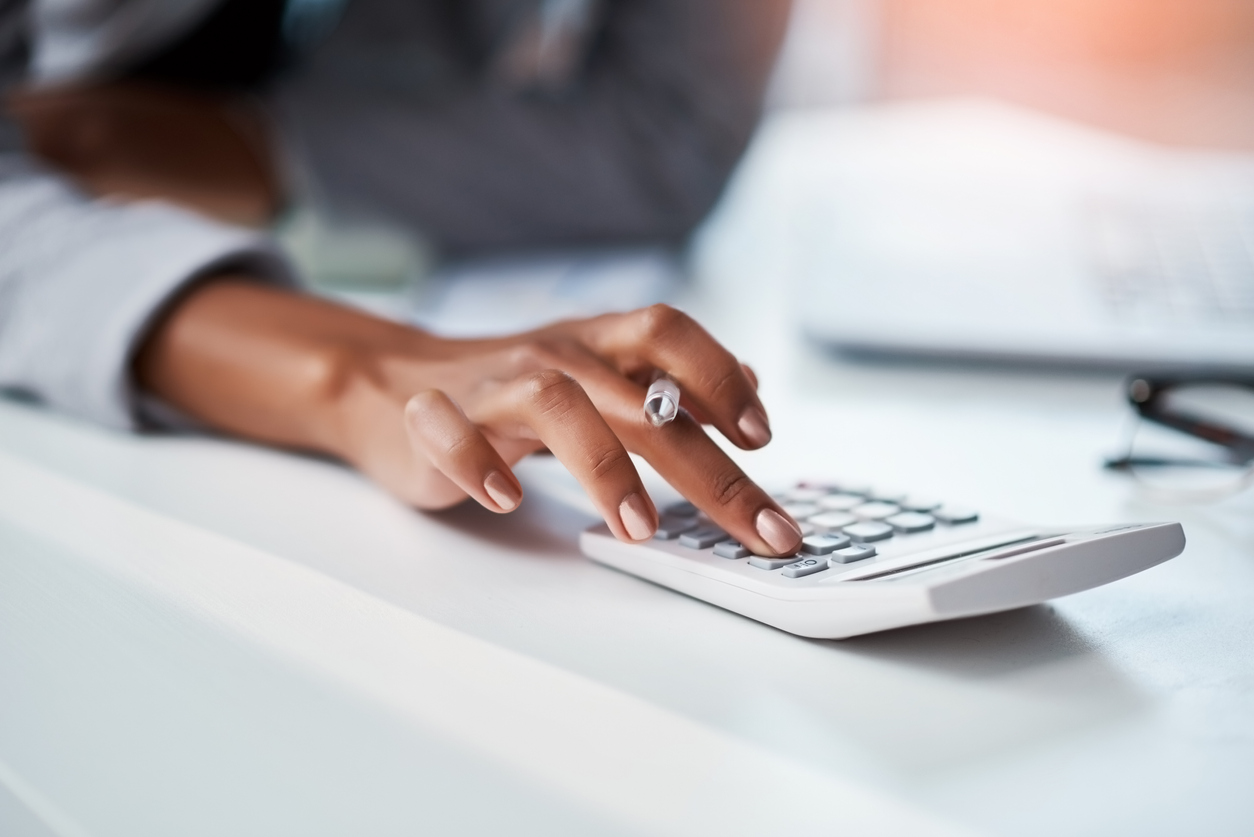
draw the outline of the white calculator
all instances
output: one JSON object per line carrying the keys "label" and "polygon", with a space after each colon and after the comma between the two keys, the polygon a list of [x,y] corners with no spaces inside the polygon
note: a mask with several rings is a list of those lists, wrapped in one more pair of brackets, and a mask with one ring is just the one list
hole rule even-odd
{"label": "white calculator", "polygon": [[1103,526],[1043,527],[1024,525],[932,499],[852,484],[804,482],[774,496],[803,529],[802,551],[784,558],[755,556],[685,502],[666,507],[654,540],[637,546],[618,541],[602,523],[581,535],[581,550],[594,560],[800,636],[819,638],[843,638],[897,627],[1014,609],[1102,585],[1164,562],[1184,551],[1185,536],[1179,523],[1116,524]]}

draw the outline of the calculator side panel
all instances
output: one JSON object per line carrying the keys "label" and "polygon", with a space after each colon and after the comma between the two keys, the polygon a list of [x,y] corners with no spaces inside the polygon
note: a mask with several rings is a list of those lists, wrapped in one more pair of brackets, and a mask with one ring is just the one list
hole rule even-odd
{"label": "calculator side panel", "polygon": [[1166,561],[1180,554],[1186,545],[1183,530],[1179,523],[1133,525],[1069,541],[1059,546],[1002,559],[985,559],[967,564],[944,567],[915,579],[928,585],[931,605],[941,618],[955,618],[1025,606],[1094,588],[1134,574]]}

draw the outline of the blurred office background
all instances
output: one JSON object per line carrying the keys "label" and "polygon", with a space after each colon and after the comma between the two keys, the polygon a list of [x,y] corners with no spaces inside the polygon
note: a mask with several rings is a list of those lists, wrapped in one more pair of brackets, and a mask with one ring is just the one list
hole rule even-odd
{"label": "blurred office background", "polygon": [[1254,149],[1254,4],[1247,0],[797,0],[794,17],[772,94],[772,106],[819,108],[866,102],[971,94],[991,96],[1152,141],[1171,144],[1239,149]]}
{"label": "blurred office background", "polygon": [[[748,205],[773,202],[778,211],[753,215],[738,206],[729,214],[747,216],[737,228],[761,251],[779,217],[799,218],[775,235],[794,263],[808,260],[826,284],[847,281],[838,275],[882,233],[889,237],[878,252],[910,253],[910,240],[922,241],[921,229],[889,224],[867,233],[872,204],[883,212],[956,218],[961,214],[996,215],[1010,234],[1025,228],[997,205],[1020,178],[1027,189],[1039,189],[1042,178],[1077,182],[1071,200],[1088,200],[1091,176],[1126,163],[1132,182],[1160,169],[1157,158],[1132,160],[1121,146],[1113,151],[1101,144],[1126,138],[1147,149],[1236,152],[1243,157],[1254,148],[1254,3],[1249,0],[794,0],[793,16],[769,94],[764,126],[728,196]],[[470,267],[478,282],[512,289],[510,311],[533,309],[564,316],[675,298],[657,290],[667,284],[666,260],[649,251],[635,259],[542,261]],[[506,298],[470,282],[464,266],[454,266],[423,285],[418,323],[460,332],[482,326],[484,298]],[[383,285],[415,263],[429,267],[430,261],[365,233],[317,249],[309,268],[331,278],[358,270],[365,261],[378,262]],[[926,112],[912,106],[966,101],[1015,105],[1014,111],[972,109]],[[586,276],[607,274],[603,293],[590,291]],[[898,122],[876,116],[884,107],[905,111]],[[978,207],[973,184],[991,194]],[[929,262],[934,256],[916,246],[916,261]],[[1054,118],[1051,124],[1031,122],[1033,112]],[[988,275],[1015,271],[990,263]],[[533,304],[520,307],[515,297],[529,293]],[[941,136],[948,137],[948,152],[935,150]],[[1064,246],[1042,240],[1037,246],[1059,251]],[[972,237],[971,248],[985,249],[984,238]],[[926,201],[935,198],[944,205],[933,212]],[[999,153],[1002,163],[984,165]]]}

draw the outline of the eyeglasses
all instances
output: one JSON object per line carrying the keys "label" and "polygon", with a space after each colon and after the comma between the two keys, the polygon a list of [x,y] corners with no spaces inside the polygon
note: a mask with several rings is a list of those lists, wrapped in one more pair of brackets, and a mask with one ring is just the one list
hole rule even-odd
{"label": "eyeglasses", "polygon": [[1137,375],[1127,380],[1126,396],[1139,417],[1128,438],[1126,454],[1106,461],[1106,468],[1130,474],[1150,488],[1178,501],[1219,499],[1254,484],[1254,377],[1235,376]]}

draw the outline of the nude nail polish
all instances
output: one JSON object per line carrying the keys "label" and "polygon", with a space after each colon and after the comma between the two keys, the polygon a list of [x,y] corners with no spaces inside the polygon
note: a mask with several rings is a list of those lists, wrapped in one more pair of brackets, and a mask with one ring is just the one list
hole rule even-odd
{"label": "nude nail polish", "polygon": [[484,478],[484,490],[494,502],[504,511],[511,511],[518,506],[521,496],[518,491],[503,474],[494,470]]}
{"label": "nude nail polish", "polygon": [[655,531],[651,515],[643,498],[638,493],[630,493],[621,503],[619,507],[620,518],[624,529],[632,540],[641,541],[652,537]]}
{"label": "nude nail polish", "polygon": [[772,509],[766,508],[758,513],[755,523],[757,532],[768,545],[779,554],[787,554],[794,551],[799,547],[801,539],[801,533],[794,523]]}
{"label": "nude nail polish", "polygon": [[737,423],[737,427],[749,442],[755,447],[763,447],[771,440],[772,436],[765,414],[755,406],[750,406],[743,411]]}

